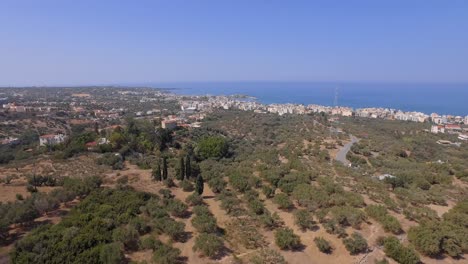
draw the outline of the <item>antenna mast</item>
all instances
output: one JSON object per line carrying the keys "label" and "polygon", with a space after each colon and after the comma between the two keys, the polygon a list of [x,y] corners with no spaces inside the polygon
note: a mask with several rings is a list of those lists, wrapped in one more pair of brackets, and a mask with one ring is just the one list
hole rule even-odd
{"label": "antenna mast", "polygon": [[334,102],[334,106],[337,107],[338,105],[338,87],[335,87],[335,91]]}

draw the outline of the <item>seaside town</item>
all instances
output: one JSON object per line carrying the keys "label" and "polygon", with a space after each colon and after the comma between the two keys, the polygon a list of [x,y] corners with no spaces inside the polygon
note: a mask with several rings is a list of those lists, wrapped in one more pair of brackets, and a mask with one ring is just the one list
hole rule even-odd
{"label": "seaside town", "polygon": [[[108,131],[120,123],[121,119],[129,117],[158,120],[162,128],[173,129],[177,127],[195,128],[200,127],[205,115],[217,109],[251,111],[258,113],[273,113],[281,116],[289,114],[303,115],[308,114],[324,114],[330,116],[354,117],[431,123],[431,128],[426,131],[436,134],[440,133],[457,134],[459,140],[468,141],[468,116],[441,115],[436,113],[428,114],[417,112],[405,112],[401,110],[385,108],[360,108],[356,109],[340,106],[325,106],[313,104],[306,105],[298,104],[263,104],[251,97],[240,95],[223,96],[205,95],[190,96],[177,94],[166,90],[147,88],[96,87],[67,88],[61,89],[53,88],[7,89],[0,92],[1,116],[0,131],[1,144],[16,144],[19,140],[18,136],[14,129],[8,129],[32,117],[38,120],[34,126],[37,131],[45,131],[38,139],[41,146],[54,145],[64,142],[72,125],[93,125],[100,132]],[[88,147],[92,148],[96,144],[105,144],[108,140],[104,137],[97,142],[91,142]],[[21,118],[12,118],[12,115]]]}

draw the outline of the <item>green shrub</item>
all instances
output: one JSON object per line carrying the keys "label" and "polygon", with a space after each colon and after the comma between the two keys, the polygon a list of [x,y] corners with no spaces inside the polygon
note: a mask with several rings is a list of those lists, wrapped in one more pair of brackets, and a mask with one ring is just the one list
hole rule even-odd
{"label": "green shrub", "polygon": [[171,191],[170,189],[160,189],[159,191],[159,195],[160,194],[162,195],[164,199],[172,199],[174,196]]}
{"label": "green shrub", "polygon": [[301,246],[301,242],[299,236],[295,235],[292,229],[288,228],[279,228],[275,233],[275,240],[276,244],[280,249],[285,250],[294,250],[300,247]]}
{"label": "green shrub", "polygon": [[196,148],[196,152],[198,157],[202,159],[215,158],[221,158],[226,156],[227,155],[229,146],[225,138],[218,136],[212,136],[210,137],[205,137],[200,140],[199,141]]}
{"label": "green shrub", "polygon": [[217,232],[218,228],[217,226],[216,219],[210,214],[203,214],[199,215],[197,214],[196,216],[192,218],[191,222],[194,227],[198,232],[205,233],[213,233]]}
{"label": "green shrub", "polygon": [[187,197],[185,201],[188,205],[193,206],[202,205],[203,203],[203,198],[197,193],[193,193]]}
{"label": "green shrub", "polygon": [[173,199],[174,200],[170,200],[167,206],[167,209],[171,214],[172,215],[176,217],[184,217],[188,214],[187,213],[188,206],[179,200]]}
{"label": "green shrub", "polygon": [[141,239],[140,240],[140,248],[144,250],[150,250],[148,249],[154,250],[156,247],[156,239],[152,236],[148,236]]}
{"label": "green shrub", "polygon": [[240,192],[244,192],[250,189],[251,188],[248,176],[240,174],[241,173],[235,172],[234,173],[230,175],[229,179],[231,184],[234,188]]}
{"label": "green shrub", "polygon": [[290,209],[293,205],[287,194],[283,193],[279,193],[278,195],[277,193],[273,199],[273,200],[278,206],[281,209],[286,210]]}
{"label": "green shrub", "polygon": [[[119,257],[121,248],[117,244],[125,243],[128,248],[133,248],[133,242],[138,240],[139,233],[133,228],[126,225],[133,219],[137,218],[140,210],[149,199],[149,195],[129,190],[105,189],[96,189],[72,209],[60,223],[53,225],[44,225],[31,232],[16,243],[15,248],[11,254],[12,263],[68,263],[72,262],[81,263],[87,262],[91,259],[111,262],[116,261],[113,257]],[[78,192],[88,189],[87,185],[74,181],[63,185],[71,187]],[[100,251],[104,246],[114,239],[120,242]],[[36,251],[30,249],[40,246],[40,250]],[[28,204],[27,198],[23,203]]]}
{"label": "green shrub", "polygon": [[343,226],[351,226],[355,228],[359,229],[362,222],[366,220],[366,216],[361,210],[354,208],[350,206],[338,206],[340,207],[335,207],[331,208],[331,212],[334,220],[339,224]]}
{"label": "green shrub", "polygon": [[384,206],[378,205],[368,205],[365,210],[367,214],[371,217],[375,219],[380,223],[381,223],[383,227],[386,232],[391,232],[395,234],[399,234],[403,231],[402,230],[401,226],[398,220],[394,217],[388,214],[387,210]]}
{"label": "green shrub", "polygon": [[205,256],[212,258],[218,255],[222,252],[224,246],[223,245],[223,241],[217,236],[213,234],[202,233],[196,237],[194,247],[193,245],[193,250],[201,253]]}
{"label": "green shrub", "polygon": [[137,217],[139,218],[134,218],[129,221],[129,226],[135,229],[141,235],[147,234],[147,233],[151,231],[151,227],[149,226],[147,220],[146,222],[143,218]]}
{"label": "green shrub", "polygon": [[178,222],[169,217],[164,217],[155,220],[155,228],[160,231],[158,232],[164,233],[171,237],[174,241],[179,241],[184,238],[185,232],[184,233],[185,225],[185,224],[181,222]]}
{"label": "green shrub", "polygon": [[185,192],[192,192],[194,189],[193,183],[191,183],[191,182],[187,180],[183,180],[182,182],[181,180],[180,186],[183,190]]}
{"label": "green shrub", "polygon": [[272,249],[266,248],[262,248],[250,259],[250,263],[255,264],[285,264],[287,263],[283,256],[278,252]]}
{"label": "green shrub", "polygon": [[111,166],[114,170],[118,170],[123,169],[122,157],[113,153],[106,153],[96,160],[96,161],[98,165],[104,165]]}
{"label": "green shrub", "polygon": [[18,194],[18,192],[16,195],[16,199],[20,201],[24,200],[24,198],[22,194]]}
{"label": "green shrub", "polygon": [[320,251],[324,253],[329,254],[332,252],[332,248],[329,242],[325,239],[321,237],[317,237],[313,239],[316,245],[319,250]]}
{"label": "green shrub", "polygon": [[117,228],[113,231],[112,236],[114,242],[122,243],[126,248],[131,249],[136,249],[138,244],[139,236],[138,231],[131,227],[120,227],[118,228]]}
{"label": "green shrub", "polygon": [[283,225],[284,223],[277,213],[270,214],[270,212],[266,211],[261,215],[257,217],[260,221],[263,227],[270,230],[277,228]]}
{"label": "green shrub", "polygon": [[275,189],[274,189],[269,186],[265,185],[262,187],[262,191],[263,193],[266,197],[267,198],[271,198],[273,197],[275,193]]}
{"label": "green shrub", "polygon": [[420,261],[419,257],[414,250],[403,246],[400,242],[396,237],[389,237],[384,239],[384,251],[388,257],[389,257],[402,264],[415,264],[420,263]]}
{"label": "green shrub", "polygon": [[251,211],[257,215],[260,215],[264,213],[265,212],[265,208],[263,204],[260,200],[256,199],[254,199],[250,201],[249,200],[248,205]]}
{"label": "green shrub", "polygon": [[419,226],[410,228],[408,234],[408,238],[412,244],[416,247],[416,249],[425,255],[432,256],[436,256],[445,253],[453,257],[459,256],[464,252],[468,252],[468,247],[466,243],[468,242],[468,232],[465,228],[454,225],[445,221],[433,221],[429,222],[425,222]]}
{"label": "green shrub", "polygon": [[368,247],[367,241],[358,233],[354,232],[351,236],[352,237],[346,238],[343,241],[343,242],[347,250],[353,255],[361,253],[367,251]]}
{"label": "green shrub", "polygon": [[120,246],[119,243],[113,243],[109,244],[103,245],[100,251],[99,259],[102,263],[109,264],[118,264],[122,262],[125,258]]}
{"label": "green shrub", "polygon": [[164,184],[167,188],[171,188],[176,186],[175,183],[172,178],[168,178],[164,180]]}
{"label": "green shrub", "polygon": [[214,193],[221,193],[225,188],[227,184],[222,177],[212,177],[208,182],[209,187],[211,188]]}
{"label": "green shrub", "polygon": [[310,212],[304,209],[300,209],[302,210],[297,210],[294,212],[295,224],[298,226],[304,231],[308,229],[313,229],[315,226],[315,222]]}
{"label": "green shrub", "polygon": [[181,252],[178,248],[174,248],[165,244],[162,244],[154,251],[153,256],[153,261],[158,264],[176,264],[180,263],[180,260],[179,260]]}

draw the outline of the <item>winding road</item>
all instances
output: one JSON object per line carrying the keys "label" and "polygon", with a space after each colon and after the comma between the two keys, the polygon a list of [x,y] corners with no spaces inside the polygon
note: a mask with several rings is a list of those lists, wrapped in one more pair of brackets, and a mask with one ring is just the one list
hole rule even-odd
{"label": "winding road", "polygon": [[350,135],[350,137],[351,141],[343,146],[338,152],[336,155],[335,160],[336,160],[340,162],[344,165],[346,166],[350,166],[351,164],[347,159],[346,157],[351,148],[355,143],[359,141],[359,139],[352,135]]}

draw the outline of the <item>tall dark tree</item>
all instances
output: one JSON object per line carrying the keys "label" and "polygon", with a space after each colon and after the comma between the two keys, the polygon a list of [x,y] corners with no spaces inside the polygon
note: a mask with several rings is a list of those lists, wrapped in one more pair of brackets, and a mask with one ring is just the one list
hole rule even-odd
{"label": "tall dark tree", "polygon": [[158,181],[162,181],[161,174],[161,167],[159,163],[158,163],[155,169],[154,167],[152,171],[152,176],[154,180]]}
{"label": "tall dark tree", "polygon": [[196,179],[196,183],[195,190],[199,195],[203,195],[202,194],[204,190],[204,180],[200,173]]}
{"label": "tall dark tree", "polygon": [[99,126],[98,122],[95,122],[94,125],[94,130],[95,134],[99,135]]}
{"label": "tall dark tree", "polygon": [[178,175],[178,179],[182,181],[183,180],[185,179],[185,166],[184,159],[182,156],[180,159],[180,169]]}
{"label": "tall dark tree", "polygon": [[189,179],[192,175],[192,171],[190,157],[188,154],[185,161],[185,175],[186,179]]}
{"label": "tall dark tree", "polygon": [[167,159],[168,158],[164,157],[163,160],[162,176],[162,180],[166,180],[168,177]]}

